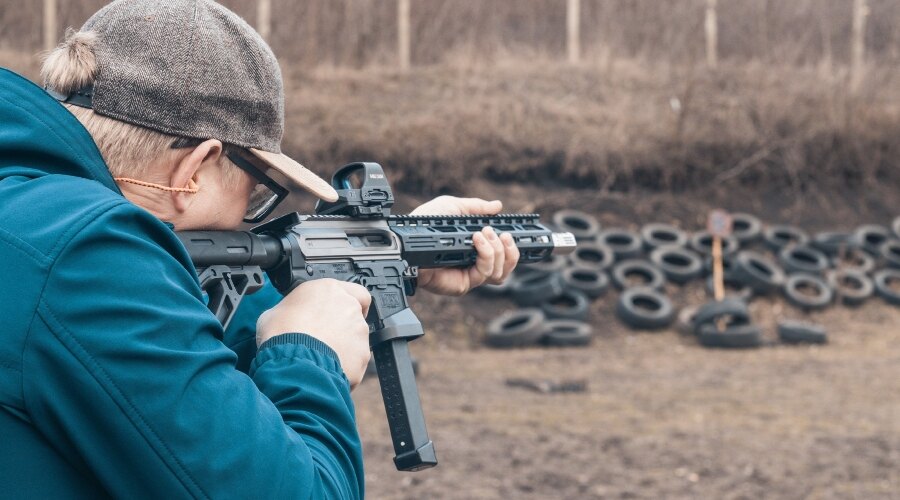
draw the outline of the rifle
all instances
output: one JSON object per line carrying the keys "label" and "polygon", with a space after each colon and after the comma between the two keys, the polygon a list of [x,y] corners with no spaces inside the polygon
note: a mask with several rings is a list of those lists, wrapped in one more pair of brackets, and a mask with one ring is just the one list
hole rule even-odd
{"label": "rifle", "polygon": [[422,325],[409,306],[406,297],[415,294],[418,269],[468,266],[474,263],[477,255],[471,236],[486,226],[511,234],[520,252],[520,263],[532,263],[547,259],[554,251],[568,253],[576,247],[572,233],[555,233],[540,223],[538,214],[417,216],[389,214],[394,198],[381,166],[375,163],[352,163],[334,173],[332,184],[340,196],[336,202],[317,202],[314,215],[287,214],[247,231],[177,231],[197,270],[201,288],[209,295],[209,308],[226,329],[243,296],[263,287],[263,271],[279,291],[285,294],[300,284],[313,279],[330,278],[358,283],[368,289],[373,298],[366,320],[370,328],[370,345],[375,361],[395,453],[394,461],[398,470],[416,471],[437,465],[437,459],[426,429],[407,343],[424,334]]}

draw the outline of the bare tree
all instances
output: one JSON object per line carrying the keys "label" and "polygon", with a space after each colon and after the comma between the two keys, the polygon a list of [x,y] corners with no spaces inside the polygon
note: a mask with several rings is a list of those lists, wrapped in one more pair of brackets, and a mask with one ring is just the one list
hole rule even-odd
{"label": "bare tree", "polygon": [[43,5],[43,49],[48,51],[53,49],[57,43],[58,38],[57,4],[56,0],[44,0]]}
{"label": "bare tree", "polygon": [[271,36],[271,0],[258,0],[257,7],[257,30],[264,40],[270,41]]}
{"label": "bare tree", "polygon": [[869,12],[869,8],[867,0],[854,0],[853,19],[852,50],[852,70],[851,84],[853,89],[857,89],[862,81],[865,69],[865,39],[866,23]]}
{"label": "bare tree", "polygon": [[407,70],[410,66],[410,0],[398,0],[398,57],[401,70]]}
{"label": "bare tree", "polygon": [[718,55],[718,31],[717,14],[716,10],[717,6],[717,0],[707,0],[705,22],[706,46],[706,58],[708,67],[713,68],[717,67]]}
{"label": "bare tree", "polygon": [[574,64],[578,63],[580,56],[580,0],[568,0],[567,9],[567,45],[568,59],[570,63]]}

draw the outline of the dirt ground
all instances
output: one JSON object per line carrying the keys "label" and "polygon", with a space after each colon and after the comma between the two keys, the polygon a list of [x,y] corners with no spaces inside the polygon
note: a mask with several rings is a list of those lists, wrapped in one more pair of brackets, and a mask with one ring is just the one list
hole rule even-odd
{"label": "dirt ground", "polygon": [[[514,307],[509,301],[479,297],[447,298],[422,295],[412,303],[429,333],[412,347],[421,364],[419,383],[425,414],[440,462],[439,467],[414,474],[394,471],[389,436],[377,381],[368,379],[354,394],[365,451],[368,497],[378,499],[447,498],[487,499],[500,498],[900,498],[900,311],[875,298],[857,310],[836,306],[810,317],[777,299],[757,299],[752,306],[753,317],[765,327],[770,346],[748,351],[708,350],[698,346],[694,339],[671,330],[655,333],[627,331],[614,317],[615,292],[593,304],[592,321],[597,339],[588,348],[493,350],[481,345],[485,323],[499,311]],[[486,184],[473,186],[473,194],[509,200],[512,211],[538,210],[547,215],[563,204],[596,213],[605,225],[633,226],[652,221],[675,222],[687,229],[698,229],[707,208],[717,205],[754,212],[773,222],[797,223],[811,230],[851,228],[865,222],[885,223],[898,208],[896,186],[880,194],[768,193],[734,196],[698,193],[688,196],[634,193],[626,198],[576,190],[555,190],[551,199],[534,187],[507,187]],[[827,325],[830,344],[820,347],[775,345],[774,321],[779,318],[805,318]],[[554,380],[587,380],[586,393],[543,394],[506,386],[506,379],[519,377]],[[705,300],[699,283],[668,289],[677,307]]]}

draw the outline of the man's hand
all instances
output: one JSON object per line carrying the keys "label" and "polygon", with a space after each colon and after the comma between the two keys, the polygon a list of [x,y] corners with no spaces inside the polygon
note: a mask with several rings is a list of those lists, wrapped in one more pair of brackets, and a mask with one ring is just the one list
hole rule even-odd
{"label": "man's hand", "polygon": [[369,329],[365,320],[372,298],[368,291],[361,285],[330,279],[319,279],[299,285],[287,295],[274,307],[264,312],[257,321],[257,347],[276,335],[297,332],[307,334],[320,340],[333,349],[337,354],[344,372],[353,388],[361,382],[370,357],[369,340]]}
{"label": "man's hand", "polygon": [[[484,283],[500,284],[507,278],[516,265],[520,254],[510,234],[497,235],[492,228],[486,227],[481,232],[473,234],[472,242],[478,254],[475,265],[465,269],[422,269],[419,273],[419,286],[435,293],[446,295],[461,295]],[[448,196],[442,196],[423,204],[411,212],[412,215],[491,215],[499,213],[503,204],[498,200],[490,201],[474,198],[460,198]]]}

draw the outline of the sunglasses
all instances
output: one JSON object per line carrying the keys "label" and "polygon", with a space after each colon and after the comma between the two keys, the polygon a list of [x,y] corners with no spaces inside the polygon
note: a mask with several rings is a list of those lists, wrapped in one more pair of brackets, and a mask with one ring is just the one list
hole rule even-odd
{"label": "sunglasses", "polygon": [[[258,223],[264,220],[289,194],[289,190],[280,185],[263,173],[263,171],[256,167],[250,159],[250,154],[245,152],[238,146],[223,143],[223,151],[226,157],[236,166],[247,173],[258,182],[251,193],[247,210],[243,218],[244,223]],[[178,149],[198,146],[203,141],[189,138],[179,138],[172,143],[171,148]]]}

